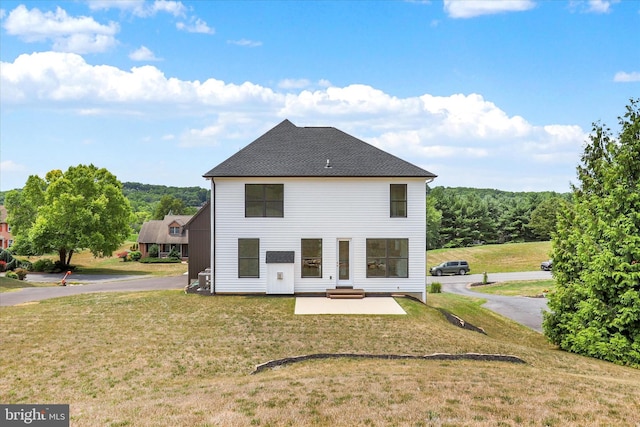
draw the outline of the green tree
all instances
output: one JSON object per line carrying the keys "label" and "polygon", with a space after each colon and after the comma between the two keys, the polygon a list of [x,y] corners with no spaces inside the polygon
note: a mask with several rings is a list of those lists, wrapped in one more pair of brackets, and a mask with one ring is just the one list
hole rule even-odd
{"label": "green tree", "polygon": [[426,203],[426,243],[427,249],[433,249],[438,247],[440,228],[442,216],[442,212],[436,208],[436,200],[434,197],[430,197],[427,192]]}
{"label": "green tree", "polygon": [[550,240],[552,235],[556,231],[557,217],[560,210],[566,208],[567,201],[560,197],[551,197],[544,200],[532,211],[529,222],[529,228],[536,238],[540,240]]}
{"label": "green tree", "polygon": [[159,220],[163,219],[166,215],[170,213],[174,215],[183,215],[187,214],[187,209],[183,201],[175,197],[168,195],[164,195],[160,200],[153,213],[153,220]]}
{"label": "green tree", "polygon": [[126,238],[130,232],[129,222],[131,212],[128,200],[123,196],[121,183],[106,168],[99,169],[93,165],[80,165],[76,167],[71,167],[65,172],[54,170],[47,173],[44,180],[36,176],[30,176],[24,188],[20,191],[13,191],[7,195],[8,222],[12,225],[12,229],[16,242],[17,250],[24,249],[36,254],[57,252],[61,266],[69,266],[74,251],[89,249],[94,256],[110,256]]}
{"label": "green tree", "polygon": [[562,349],[622,364],[640,366],[640,160],[640,100],[631,100],[624,116],[619,118],[620,132],[615,138],[608,129],[596,122],[577,169],[580,184],[572,187],[573,205],[568,205],[560,212],[557,231],[552,240],[554,267],[557,290],[549,298],[550,312],[545,313],[543,325],[546,336]]}

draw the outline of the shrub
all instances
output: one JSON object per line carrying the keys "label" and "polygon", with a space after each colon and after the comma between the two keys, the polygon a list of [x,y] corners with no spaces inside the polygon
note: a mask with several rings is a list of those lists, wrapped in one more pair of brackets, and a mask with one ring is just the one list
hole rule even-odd
{"label": "shrub", "polygon": [[158,245],[155,244],[151,246],[150,245],[148,253],[149,257],[154,258],[158,258],[159,256],[159,249]]}
{"label": "shrub", "polygon": [[168,257],[170,258],[179,259],[181,258],[180,253],[176,247],[173,247],[169,253]]}
{"label": "shrub", "polygon": [[180,259],[172,258],[162,258],[144,257],[146,258],[142,258],[138,261],[141,263],[180,263],[181,261]]}
{"label": "shrub", "polygon": [[488,276],[487,272],[483,272],[483,277],[482,284],[486,285],[487,283],[488,285]]}
{"label": "shrub", "polygon": [[7,265],[6,261],[2,260],[0,260],[0,272],[4,272],[6,269],[6,265]]}
{"label": "shrub", "polygon": [[441,289],[442,287],[441,283],[437,282],[433,282],[432,284],[431,282],[429,289],[429,293],[441,293]]}
{"label": "shrub", "polygon": [[120,258],[124,261],[122,262],[127,262],[129,256],[129,252],[128,251],[124,251],[116,254],[118,258]]}
{"label": "shrub", "polygon": [[6,273],[5,277],[8,278],[12,279],[19,280],[18,276],[15,272],[11,271],[10,271]]}
{"label": "shrub", "polygon": [[28,271],[33,271],[32,263],[30,261],[26,260],[19,260],[19,267],[27,270]]}
{"label": "shrub", "polygon": [[132,261],[139,261],[141,257],[141,252],[136,250],[129,253],[129,256]]}
{"label": "shrub", "polygon": [[130,251],[134,252],[139,250],[139,246],[138,243],[134,243],[134,244],[130,246]]}
{"label": "shrub", "polygon": [[45,258],[43,258],[36,261],[32,264],[32,271],[39,272],[52,273],[55,269],[55,265],[51,259]]}
{"label": "shrub", "polygon": [[27,274],[27,270],[23,268],[18,268],[13,272],[18,276],[18,280],[23,280],[26,278]]}

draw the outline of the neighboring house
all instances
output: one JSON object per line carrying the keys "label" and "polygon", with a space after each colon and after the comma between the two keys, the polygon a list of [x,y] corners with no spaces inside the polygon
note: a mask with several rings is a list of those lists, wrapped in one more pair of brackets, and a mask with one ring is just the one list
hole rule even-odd
{"label": "neighboring house", "polygon": [[199,278],[199,273],[205,270],[210,265],[211,233],[211,214],[210,203],[206,202],[198,211],[184,226],[187,231],[190,254],[188,265],[188,284]]}
{"label": "neighboring house", "polygon": [[0,250],[10,248],[13,244],[13,237],[11,233],[11,228],[7,222],[7,211],[4,205],[0,205]]}
{"label": "neighboring house", "polygon": [[352,287],[362,289],[369,294],[406,293],[426,301],[425,249],[426,245],[426,184],[436,178],[434,174],[385,152],[333,127],[298,127],[286,120],[205,174],[211,182],[212,250],[210,263],[212,274],[211,293],[309,294],[322,293],[338,287]]}
{"label": "neighboring house", "polygon": [[137,240],[142,257],[147,257],[151,246],[158,245],[159,251],[159,257],[166,258],[174,247],[178,250],[182,259],[184,260],[188,259],[189,253],[188,237],[187,232],[184,226],[192,217],[192,215],[166,215],[163,220],[153,220],[143,223]]}

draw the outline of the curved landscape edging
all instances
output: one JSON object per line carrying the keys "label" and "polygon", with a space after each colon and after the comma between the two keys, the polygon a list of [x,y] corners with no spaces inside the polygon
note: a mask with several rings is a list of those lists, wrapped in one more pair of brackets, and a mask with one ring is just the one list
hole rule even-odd
{"label": "curved landscape edging", "polygon": [[291,364],[310,360],[347,358],[358,359],[375,359],[398,360],[465,360],[488,361],[494,361],[521,364],[526,364],[526,362],[518,357],[512,355],[492,354],[470,353],[453,354],[447,353],[436,353],[429,355],[411,355],[381,354],[363,354],[341,353],[319,353],[314,354],[290,357],[274,360],[257,365],[251,374],[253,375],[268,369]]}

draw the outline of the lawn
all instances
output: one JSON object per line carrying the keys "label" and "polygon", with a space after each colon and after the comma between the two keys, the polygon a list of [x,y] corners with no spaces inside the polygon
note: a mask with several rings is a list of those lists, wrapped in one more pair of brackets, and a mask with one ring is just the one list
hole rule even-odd
{"label": "lawn", "polygon": [[[478,301],[450,294],[429,295],[429,305],[399,297],[407,316],[295,316],[293,297],[199,296],[176,291],[91,294],[49,300],[34,304],[0,308],[3,342],[0,351],[0,400],[4,403],[70,403],[73,426],[183,426],[310,425],[347,426],[360,425],[473,426],[520,425],[576,426],[597,425],[637,426],[640,421],[640,371],[556,350],[541,335],[480,307]],[[256,364],[283,357],[326,352],[416,355],[471,352],[516,355],[527,362],[523,365],[500,362],[348,359],[308,361],[250,375]],[[486,335],[451,326],[436,308],[444,308],[485,329]]]}
{"label": "lawn", "polygon": [[476,273],[517,272],[539,270],[541,262],[549,259],[551,248],[551,242],[531,242],[529,243],[518,243],[495,245],[485,245],[451,249],[440,249],[427,251],[427,269],[448,260],[465,260],[469,262],[472,274]]}
{"label": "lawn", "polygon": [[528,297],[539,296],[555,290],[555,280],[549,280],[523,281],[511,281],[479,286],[475,286],[471,289],[475,292],[508,296],[524,296]]}

